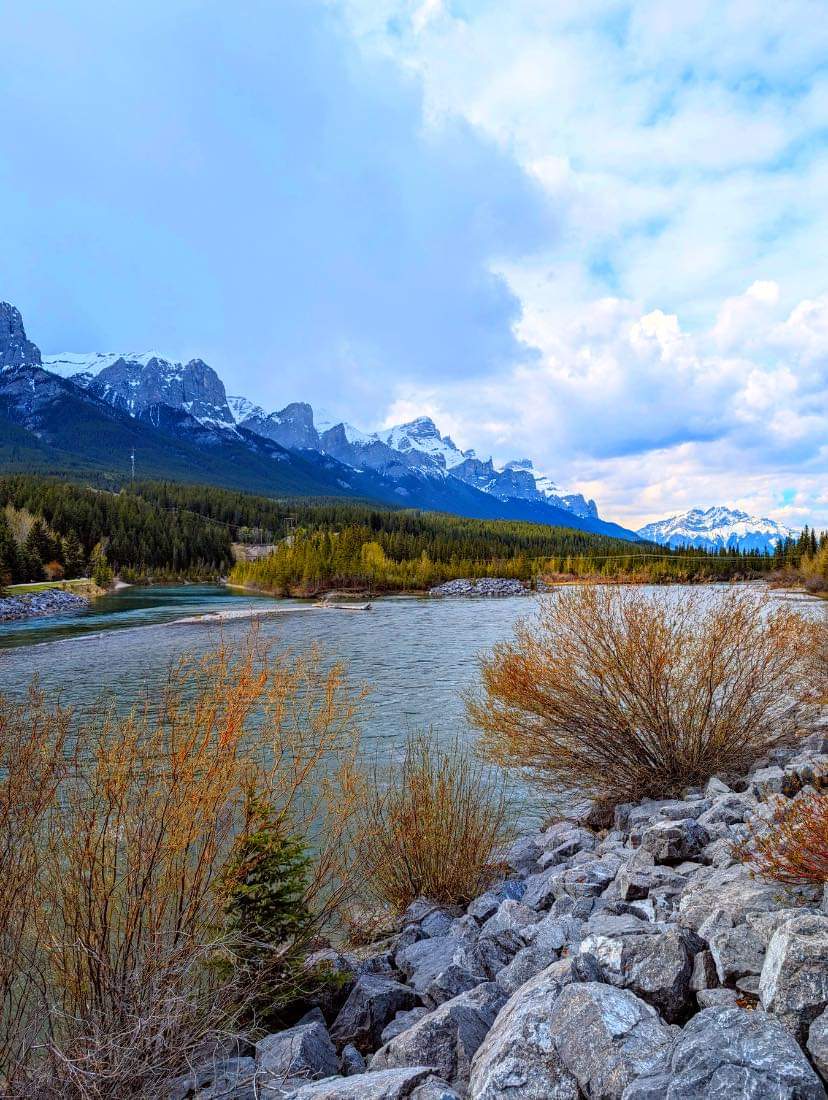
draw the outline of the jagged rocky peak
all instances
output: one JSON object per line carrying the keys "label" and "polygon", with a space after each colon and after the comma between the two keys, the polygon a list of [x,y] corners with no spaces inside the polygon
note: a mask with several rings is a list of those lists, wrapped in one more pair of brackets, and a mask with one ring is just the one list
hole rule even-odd
{"label": "jagged rocky peak", "polygon": [[160,407],[186,414],[203,425],[234,430],[235,420],[228,404],[223,383],[213,368],[198,357],[182,364],[155,352],[140,353],[83,354],[67,353],[45,357],[44,365],[48,370],[66,377],[108,403],[132,416],[155,418]]}
{"label": "jagged rocky peak", "polygon": [[770,551],[781,541],[795,533],[791,529],[770,518],[753,516],[744,511],[724,506],[714,506],[707,509],[694,508],[683,513],[643,526],[637,533],[642,538],[672,547],[694,547],[709,550],[721,549]]}
{"label": "jagged rocky peak", "polygon": [[0,369],[41,365],[41,354],[39,348],[27,338],[20,311],[9,303],[0,301]]}

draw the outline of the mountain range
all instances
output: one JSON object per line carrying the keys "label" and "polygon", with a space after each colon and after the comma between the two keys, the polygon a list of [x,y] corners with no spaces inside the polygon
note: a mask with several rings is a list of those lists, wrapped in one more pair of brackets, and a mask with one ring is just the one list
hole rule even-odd
{"label": "mountain range", "polygon": [[724,549],[739,551],[752,551],[767,552],[773,550],[777,544],[794,535],[792,530],[771,519],[752,516],[743,511],[720,506],[705,510],[695,509],[641,527],[637,533],[641,539],[654,542],[674,548],[685,547],[716,551]]}
{"label": "mountain range", "polygon": [[28,338],[18,309],[0,302],[0,469],[57,473],[98,473],[122,478],[129,473],[133,452],[138,476],[203,482],[275,495],[343,496],[487,519],[522,520],[581,529],[636,540],[636,533],[601,518],[594,501],[561,491],[525,457],[499,466],[469,450],[462,451],[426,417],[379,432],[365,432],[315,412],[309,404],[297,402],[271,413],[244,397],[228,396],[219,375],[200,358],[180,364],[156,352],[41,355],[39,348]]}

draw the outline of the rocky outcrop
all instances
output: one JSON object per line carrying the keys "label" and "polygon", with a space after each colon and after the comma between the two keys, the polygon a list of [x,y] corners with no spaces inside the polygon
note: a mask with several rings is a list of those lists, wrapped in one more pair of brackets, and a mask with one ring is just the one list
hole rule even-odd
{"label": "rocky outcrop", "polygon": [[483,578],[476,580],[459,579],[446,582],[429,590],[429,595],[433,597],[500,597],[519,596],[528,594],[529,590],[525,584],[519,580],[499,578]]}
{"label": "rocky outcrop", "polygon": [[[375,1097],[428,1100],[825,1100],[828,1075],[828,920],[821,889],[789,889],[753,878],[733,853],[748,821],[771,813],[771,796],[788,797],[826,785],[828,741],[816,735],[791,753],[779,753],[732,788],[719,777],[684,798],[617,807],[610,829],[586,826],[593,816],[590,806],[573,807],[573,819],[527,834],[502,854],[508,873],[461,911],[419,900],[406,911],[395,934],[372,955],[320,952],[346,981],[347,1001],[320,1014],[258,1044],[256,1062],[258,1095],[266,1096],[279,1071],[284,1077],[279,1095],[296,1100],[371,1100]],[[227,1083],[228,1100],[247,1100],[251,1063],[240,1058],[212,1077]],[[211,1086],[186,1094],[212,1098]]]}
{"label": "rocky outcrop", "polygon": [[38,347],[27,338],[21,315],[18,309],[6,302],[0,302],[0,369],[27,366],[41,366],[41,354]]}

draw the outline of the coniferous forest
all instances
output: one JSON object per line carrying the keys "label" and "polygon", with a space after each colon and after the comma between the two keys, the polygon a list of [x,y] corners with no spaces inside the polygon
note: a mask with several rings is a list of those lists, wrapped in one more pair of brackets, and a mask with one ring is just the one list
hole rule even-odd
{"label": "coniferous forest", "polygon": [[[828,582],[828,536],[808,530],[777,548],[774,554],[673,550],[643,542],[635,543],[576,530],[517,522],[477,520],[431,512],[389,508],[364,502],[303,498],[274,499],[223,489],[164,482],[135,482],[115,491],[33,476],[0,477],[0,584],[117,573],[128,580],[207,579],[228,575],[236,583],[279,594],[313,594],[331,588],[416,591],[455,577],[506,577],[531,582],[540,577],[562,580],[580,578],[631,580],[654,583],[781,576],[795,581],[805,567],[813,590]],[[234,552],[234,544],[257,546],[259,556],[252,561]]]}

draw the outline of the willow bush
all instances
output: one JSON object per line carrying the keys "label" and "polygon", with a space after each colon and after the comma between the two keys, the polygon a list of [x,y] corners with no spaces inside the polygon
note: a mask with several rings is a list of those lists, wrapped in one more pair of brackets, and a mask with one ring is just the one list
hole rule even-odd
{"label": "willow bush", "polygon": [[814,792],[800,795],[792,800],[778,799],[772,818],[768,821],[756,820],[750,827],[747,837],[739,846],[736,853],[757,875],[792,886],[805,885],[823,885],[828,883],[828,793]]}
{"label": "willow bush", "polygon": [[508,838],[510,809],[505,780],[468,753],[457,739],[443,746],[431,735],[419,734],[407,738],[402,764],[378,770],[369,788],[358,837],[367,893],[398,914],[418,896],[444,904],[465,904],[485,890],[497,870],[498,849]]}
{"label": "willow bush", "polygon": [[671,592],[658,600],[642,591],[609,586],[570,587],[541,602],[537,616],[518,624],[513,640],[498,645],[482,663],[482,688],[468,699],[469,718],[482,730],[481,749],[490,762],[523,770],[550,791],[588,797],[609,804],[651,797],[673,797],[717,774],[741,773],[774,748],[792,742],[814,714],[814,661],[819,643],[818,628],[789,609],[772,605],[752,591],[698,590],[689,594]]}
{"label": "willow bush", "polygon": [[[0,1075],[7,1093],[14,1096],[127,1098],[163,1095],[171,1079],[246,1022],[256,1005],[258,976],[268,979],[270,996],[285,995],[290,971],[278,967],[286,951],[326,923],[351,887],[349,830],[364,799],[358,762],[360,699],[346,687],[342,666],[324,669],[319,654],[271,653],[253,637],[236,653],[221,645],[201,659],[184,659],[172,670],[161,693],[126,716],[106,705],[74,722],[34,690],[20,705],[0,696],[0,875],[1,996]],[[280,848],[279,837],[288,845],[290,887],[282,894],[283,919],[266,927],[243,927],[232,918],[243,901],[263,900],[264,876]],[[304,866],[291,837],[305,841],[316,857]],[[261,963],[269,950],[274,966]],[[280,942],[265,942],[268,931]]]}

